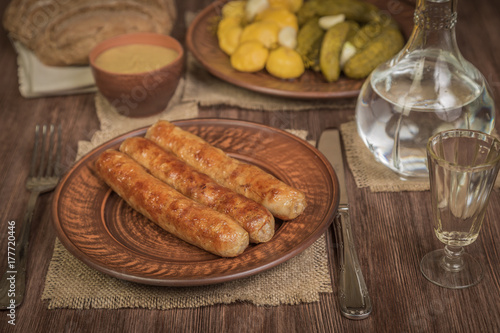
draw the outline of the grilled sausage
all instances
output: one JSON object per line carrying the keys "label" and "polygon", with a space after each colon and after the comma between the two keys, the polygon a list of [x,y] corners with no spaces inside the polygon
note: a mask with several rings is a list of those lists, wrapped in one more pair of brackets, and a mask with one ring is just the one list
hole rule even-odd
{"label": "grilled sausage", "polygon": [[274,234],[274,227],[275,223],[273,215],[262,205],[218,184],[208,176],[195,170],[172,153],[163,149],[153,142],[145,138],[133,137],[125,140],[120,147],[120,151],[127,154],[148,170],[154,176],[171,186],[184,195],[231,217],[243,227],[249,234],[250,242],[255,243],[265,242],[271,239]]}
{"label": "grilled sausage", "polygon": [[97,171],[105,182],[133,208],[170,233],[187,242],[214,254],[224,257],[233,257],[242,253],[249,244],[249,237],[247,232],[236,222],[228,216],[196,202],[184,196],[168,185],[151,175],[139,164],[125,154],[114,150],[107,150],[100,155],[95,165]]}
{"label": "grilled sausage", "polygon": [[167,121],[158,121],[147,130],[146,137],[156,143],[163,148],[171,151],[187,163],[199,171],[208,175],[220,184],[265,206],[275,217],[285,220],[293,219],[302,213],[306,206],[305,194],[286,184],[256,166],[250,165],[230,157],[221,150],[211,145],[199,137],[180,128]]}

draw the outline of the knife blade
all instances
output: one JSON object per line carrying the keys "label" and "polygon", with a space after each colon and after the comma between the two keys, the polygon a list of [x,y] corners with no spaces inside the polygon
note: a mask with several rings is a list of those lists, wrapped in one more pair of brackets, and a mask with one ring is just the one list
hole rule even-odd
{"label": "knife blade", "polygon": [[338,246],[339,268],[338,296],[341,312],[346,318],[359,320],[367,318],[370,314],[372,310],[371,300],[368,291],[361,269],[355,247],[350,224],[350,218],[347,192],[344,175],[344,167],[339,133],[337,129],[327,129],[322,133],[318,144],[318,148],[325,156],[332,165],[337,175],[340,192],[340,197],[338,211],[334,221],[335,235]]}

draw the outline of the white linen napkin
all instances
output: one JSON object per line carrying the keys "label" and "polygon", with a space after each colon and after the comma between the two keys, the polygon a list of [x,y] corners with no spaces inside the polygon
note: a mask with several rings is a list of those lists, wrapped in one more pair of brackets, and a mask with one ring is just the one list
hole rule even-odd
{"label": "white linen napkin", "polygon": [[12,41],[13,45],[17,52],[19,90],[22,96],[26,98],[84,93],[97,91],[97,89],[89,66],[67,66],[63,67],[47,66],[40,61],[33,52],[17,41]]}

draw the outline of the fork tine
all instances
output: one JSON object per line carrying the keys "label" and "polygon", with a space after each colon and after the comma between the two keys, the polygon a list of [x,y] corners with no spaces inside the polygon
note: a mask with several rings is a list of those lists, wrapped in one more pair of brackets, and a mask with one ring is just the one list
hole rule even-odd
{"label": "fork tine", "polygon": [[53,175],[54,165],[53,157],[54,153],[53,151],[54,149],[54,139],[55,141],[54,135],[55,137],[54,125],[50,125],[50,134],[49,141],[48,156],[47,169],[45,173],[46,178],[47,177],[51,177]]}
{"label": "fork tine", "polygon": [[29,177],[34,177],[35,175],[36,162],[38,158],[38,151],[40,132],[40,126],[38,125],[36,125],[35,130],[35,138],[32,156],[31,164],[30,168]]}
{"label": "fork tine", "polygon": [[61,162],[62,142],[62,127],[59,123],[58,128],[57,142],[56,155],[55,166],[54,175],[58,177],[60,176],[61,172]]}
{"label": "fork tine", "polygon": [[46,140],[47,126],[45,125],[43,125],[42,129],[42,133],[41,152],[41,160],[39,166],[38,173],[37,177],[39,178],[43,176],[45,168],[46,153],[46,149],[45,144],[46,146]]}

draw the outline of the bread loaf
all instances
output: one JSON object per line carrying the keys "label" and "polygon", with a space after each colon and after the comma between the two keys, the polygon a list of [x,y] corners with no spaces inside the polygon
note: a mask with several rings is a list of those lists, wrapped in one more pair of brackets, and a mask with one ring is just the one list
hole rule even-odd
{"label": "bread loaf", "polygon": [[123,33],[144,32],[153,32],[165,34],[170,34],[176,19],[176,9],[174,0],[12,0],[5,11],[3,22],[5,29],[10,32],[11,36],[32,50],[44,64],[54,66],[77,65],[88,65],[88,55],[91,49],[98,43],[106,39]]}

